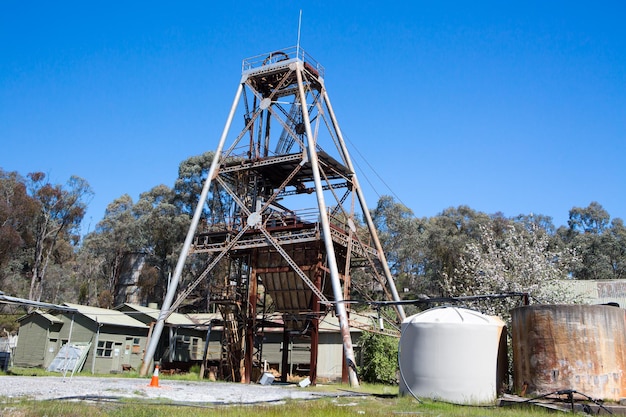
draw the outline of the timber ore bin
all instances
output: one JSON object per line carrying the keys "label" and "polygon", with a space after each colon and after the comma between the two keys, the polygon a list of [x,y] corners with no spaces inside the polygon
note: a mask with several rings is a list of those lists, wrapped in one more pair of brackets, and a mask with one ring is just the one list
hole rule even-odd
{"label": "timber ore bin", "polygon": [[619,401],[626,396],[626,319],[625,310],[618,307],[603,305],[533,305],[512,309],[512,335],[514,388],[516,392],[528,395],[541,395],[560,390],[572,389],[596,399]]}

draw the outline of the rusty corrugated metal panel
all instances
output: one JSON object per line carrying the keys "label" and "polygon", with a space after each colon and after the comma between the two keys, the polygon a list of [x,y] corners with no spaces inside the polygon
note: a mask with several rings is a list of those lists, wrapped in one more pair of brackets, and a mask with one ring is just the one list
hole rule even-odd
{"label": "rusty corrugated metal panel", "polygon": [[514,363],[514,386],[517,391],[532,395],[539,395],[565,389],[572,389],[596,399],[615,400],[626,398],[626,321],[625,310],[617,307],[598,305],[534,305],[521,307],[512,310],[513,355]]}
{"label": "rusty corrugated metal panel", "polygon": [[[286,314],[288,318],[286,324],[289,329],[301,329],[307,325],[307,314],[314,310],[312,303],[314,294],[311,289],[274,248],[259,249],[255,269],[263,284],[274,303],[274,310]],[[322,248],[318,242],[314,244],[302,244],[286,245],[284,249],[312,283],[319,269],[319,261],[323,256]],[[329,282],[322,280],[321,291],[328,299],[332,299],[332,288]]]}

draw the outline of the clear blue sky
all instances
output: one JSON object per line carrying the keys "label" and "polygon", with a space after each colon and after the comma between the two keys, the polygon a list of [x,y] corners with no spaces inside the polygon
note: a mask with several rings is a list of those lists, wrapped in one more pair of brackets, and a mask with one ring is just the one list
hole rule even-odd
{"label": "clear blue sky", "polygon": [[180,161],[216,147],[241,74],[241,59],[297,44],[298,11],[302,10],[301,46],[326,68],[325,82],[342,130],[349,140],[370,207],[375,207],[379,194],[394,194],[419,217],[431,217],[452,206],[465,205],[487,213],[503,212],[507,216],[534,213],[553,217],[556,226],[566,224],[570,208],[598,201],[614,217],[626,218],[626,2],[378,1],[339,2],[297,1],[214,2],[206,1],[166,2],[29,2],[8,0],[0,3],[0,167],[8,171],[48,173],[53,182],[63,183],[73,174],[88,180],[95,192],[83,229],[94,228],[109,203],[126,192],[136,201],[140,193],[160,184],[173,185]]}

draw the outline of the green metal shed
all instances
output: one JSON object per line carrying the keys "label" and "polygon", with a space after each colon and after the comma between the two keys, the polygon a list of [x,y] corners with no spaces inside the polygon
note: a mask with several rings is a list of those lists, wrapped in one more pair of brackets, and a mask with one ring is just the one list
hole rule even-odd
{"label": "green metal shed", "polygon": [[18,332],[18,339],[13,360],[13,366],[24,367],[47,367],[56,354],[59,336],[59,333],[63,325],[63,320],[57,316],[38,310],[36,310],[31,313],[21,317],[18,320],[20,326]]}

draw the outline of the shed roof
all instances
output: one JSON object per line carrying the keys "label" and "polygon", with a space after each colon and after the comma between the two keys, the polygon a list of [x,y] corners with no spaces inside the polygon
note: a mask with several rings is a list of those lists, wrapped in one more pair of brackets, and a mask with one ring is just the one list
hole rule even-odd
{"label": "shed roof", "polygon": [[147,325],[119,311],[75,304],[65,303],[65,305],[74,308],[81,314],[98,323],[103,324],[119,326],[141,328],[146,328]]}
{"label": "shed roof", "polygon": [[[138,312],[146,315],[150,317],[156,321],[158,318],[161,310],[135,304],[125,303],[115,309],[120,309],[124,307],[134,310]],[[166,319],[165,323],[170,325],[179,326],[192,326],[197,324],[193,320],[186,316],[182,314],[178,313],[173,313]],[[124,314],[128,314],[128,310],[126,313],[121,312]]]}
{"label": "shed roof", "polygon": [[34,310],[34,311],[19,318],[18,317],[18,322],[20,322],[27,318],[32,316],[33,315],[38,315],[44,318],[53,324],[59,324],[63,323],[63,321],[57,317],[49,313],[46,313],[40,310]]}
{"label": "shed roof", "polygon": [[221,321],[223,316],[219,313],[190,313],[186,315],[190,320],[199,325],[207,325],[213,321]]}

